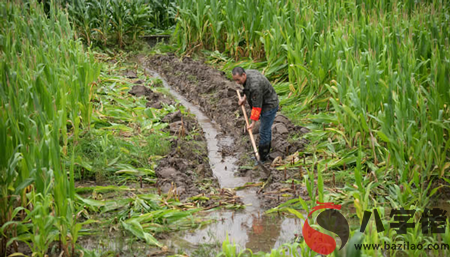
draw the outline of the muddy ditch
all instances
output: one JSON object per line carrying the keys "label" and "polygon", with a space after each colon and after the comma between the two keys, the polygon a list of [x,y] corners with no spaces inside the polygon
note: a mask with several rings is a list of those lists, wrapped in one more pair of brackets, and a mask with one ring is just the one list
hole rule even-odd
{"label": "muddy ditch", "polygon": [[[190,109],[187,103],[161,89],[159,84],[138,80],[134,72],[129,71],[125,74],[134,84],[128,92],[130,96],[138,98],[143,96],[146,100],[146,106],[156,109],[164,108],[168,105],[176,106],[176,110],[169,113],[160,119],[160,122],[169,124],[163,129],[171,135],[171,148],[169,153],[157,161],[155,172],[157,179],[155,184],[144,181],[130,182],[126,190],[115,190],[99,193],[94,192],[88,187],[106,186],[110,185],[105,181],[87,181],[77,184],[77,189],[86,188],[86,192],[79,192],[82,196],[91,197],[95,200],[105,200],[131,198],[137,195],[150,193],[159,194],[167,201],[178,198],[181,202],[180,209],[202,207],[207,211],[217,207],[232,216],[233,210],[243,208],[241,198],[231,186],[227,188],[220,188],[218,178],[213,174],[211,165],[224,165],[220,168],[227,170],[225,158],[220,152],[218,148],[227,147],[231,142],[226,137],[222,137],[223,141],[219,142],[215,141],[217,134],[217,124],[212,122],[198,110]],[[80,238],[79,242],[84,248],[92,250],[101,249],[115,252],[123,256],[163,256],[172,255],[175,250],[183,250],[190,247],[181,245],[174,238],[183,232],[163,233],[158,233],[153,236],[162,244],[170,246],[161,249],[150,246],[141,240],[128,238],[118,226],[115,219],[110,225],[97,231],[95,226],[90,227],[97,232],[96,236],[86,236]],[[106,213],[92,214],[95,220],[111,220],[113,213]],[[206,224],[211,217],[203,218],[201,214],[193,218],[198,222]],[[218,154],[211,157],[211,153]],[[192,223],[192,227],[199,226]],[[188,107],[183,109],[181,105]],[[230,171],[234,169],[231,165]]]}
{"label": "muddy ditch", "polygon": [[[221,204],[229,204],[236,205],[237,209],[242,203],[234,191],[229,191],[219,190],[219,184],[217,178],[213,175],[208,156],[207,141],[206,135],[198,121],[196,116],[188,110],[185,112],[178,110],[164,116],[160,121],[169,125],[164,129],[174,137],[171,140],[171,152],[159,161],[155,171],[157,178],[156,187],[159,193],[170,194],[181,200],[184,200],[190,197],[204,197],[197,204],[207,208],[217,207],[218,199]],[[136,97],[145,97],[147,101],[146,106],[152,108],[161,109],[165,105],[177,105],[174,99],[164,94],[152,89],[149,85],[145,85],[139,79],[128,93]]]}
{"label": "muddy ditch", "polygon": [[[253,181],[257,181],[262,174],[260,169],[254,167],[253,162],[250,158],[253,154],[250,140],[245,131],[245,121],[237,102],[236,89],[241,89],[239,85],[227,79],[224,73],[208,66],[201,61],[194,60],[188,57],[181,59],[173,54],[157,55],[145,59],[143,64],[150,69],[157,71],[167,82],[175,90],[182,95],[192,103],[199,106],[201,111],[209,118],[219,125],[220,136],[233,138],[234,144],[220,149],[223,156],[236,156],[238,168],[237,176],[248,177]],[[278,111],[273,125],[272,134],[272,150],[270,155],[273,178],[273,183],[269,184],[259,196],[264,207],[273,207],[290,198],[305,194],[304,189],[281,182],[291,179],[301,179],[298,169],[277,170],[274,167],[298,160],[298,151],[302,151],[308,142],[304,139],[292,140],[293,136],[299,138],[302,134],[309,132],[306,128],[297,126]],[[258,145],[259,137],[259,121],[253,131]],[[246,110],[250,116],[250,108],[246,103]]]}
{"label": "muddy ditch", "polygon": [[[301,234],[301,226],[302,220],[281,214],[265,215],[264,211],[297,196],[307,196],[306,189],[286,182],[293,178],[300,179],[298,169],[278,170],[276,166],[298,160],[298,151],[302,151],[307,142],[303,140],[292,140],[293,136],[299,137],[308,130],[293,124],[284,116],[278,113],[273,126],[273,149],[271,155],[273,180],[260,194],[256,193],[261,185],[259,168],[253,166],[254,162],[249,158],[253,155],[249,137],[244,131],[244,119],[237,102],[236,90],[239,86],[225,78],[223,73],[200,62],[187,58],[180,60],[174,55],[149,57],[139,56],[135,61],[141,65],[145,75],[162,80],[154,80],[150,83],[139,79],[135,71],[127,71],[123,74],[135,84],[128,93],[134,97],[144,97],[147,101],[146,106],[155,109],[165,108],[169,105],[175,106],[177,110],[166,115],[159,121],[169,125],[164,129],[172,135],[170,152],[157,162],[155,170],[157,179],[155,184],[133,185],[137,192],[152,192],[161,194],[166,199],[175,198],[181,200],[183,206],[195,207],[200,206],[205,209],[194,218],[201,220],[217,220],[211,224],[185,231],[155,234],[156,239],[168,248],[168,252],[158,254],[157,248],[149,247],[139,240],[138,246],[124,247],[122,242],[125,238],[123,233],[116,234],[106,233],[103,242],[109,242],[107,248],[128,256],[138,247],[142,247],[141,253],[165,256],[175,252],[184,252],[197,257],[196,251],[206,246],[213,251],[220,251],[220,245],[227,238],[243,247],[249,248],[255,251],[267,251],[294,240],[296,234]],[[98,244],[97,238],[89,238],[82,243],[89,249],[95,249]],[[121,194],[111,194],[114,199],[120,198]],[[254,130],[258,142],[258,125]]]}
{"label": "muddy ditch", "polygon": [[[229,195],[237,202],[241,202],[245,205],[244,209],[206,211],[202,214],[218,221],[202,228],[169,235],[163,243],[171,249],[177,249],[195,255],[196,250],[207,244],[212,248],[219,249],[221,244],[227,237],[242,247],[246,247],[256,251],[268,251],[294,239],[296,234],[300,234],[302,221],[296,218],[282,215],[265,215],[264,211],[294,197],[306,195],[306,189],[285,182],[290,178],[300,178],[298,170],[278,171],[276,167],[283,164],[298,160],[298,153],[308,143],[304,140],[290,140],[295,136],[299,137],[308,131],[304,128],[294,125],[284,116],[278,113],[274,123],[271,159],[273,160],[272,172],[273,176],[272,183],[265,187],[263,193],[257,193],[261,185],[259,168],[254,166],[254,161],[249,158],[253,155],[249,137],[244,131],[244,120],[237,102],[237,85],[226,78],[223,73],[200,62],[187,58],[180,60],[173,55],[149,57],[139,56],[136,61],[143,67],[146,74],[152,77],[161,79],[163,85],[177,101],[196,117],[196,121],[192,120],[185,124],[188,118],[181,118],[178,112],[165,117],[170,124],[171,133],[177,134],[190,133],[190,127],[200,128],[206,141],[208,161],[204,159],[191,163],[197,167],[186,164],[186,159],[193,158],[191,151],[184,155],[184,151],[174,151],[159,162],[157,170],[158,184],[167,183],[178,188],[196,181],[188,180],[206,171],[208,176],[213,175],[221,188],[219,194]],[[133,92],[143,92],[149,99],[160,99],[146,89],[136,87]],[[258,127],[254,131],[258,142]],[[222,200],[207,198],[216,202]],[[192,171],[195,175],[189,176]]]}

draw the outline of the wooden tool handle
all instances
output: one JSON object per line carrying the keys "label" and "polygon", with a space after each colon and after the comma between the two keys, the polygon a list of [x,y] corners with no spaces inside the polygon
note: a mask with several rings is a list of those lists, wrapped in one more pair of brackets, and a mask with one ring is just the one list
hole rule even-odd
{"label": "wooden tool handle", "polygon": [[[252,131],[252,130],[247,129],[248,132],[250,136],[251,141],[254,151],[256,157],[259,162],[260,158],[260,157],[258,153],[256,145]],[[247,128],[249,125],[247,114],[245,110],[245,104],[243,104],[241,105],[244,116],[246,123]],[[239,100],[241,100],[241,96],[239,90],[236,90],[238,95]]]}

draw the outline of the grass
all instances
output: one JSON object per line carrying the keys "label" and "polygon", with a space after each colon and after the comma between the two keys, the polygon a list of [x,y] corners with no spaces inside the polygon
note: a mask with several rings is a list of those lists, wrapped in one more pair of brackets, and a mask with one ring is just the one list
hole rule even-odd
{"label": "grass", "polygon": [[[107,186],[82,186],[75,189],[84,197],[78,197],[77,204],[85,210],[82,217],[87,220],[93,219],[97,224],[93,227],[88,227],[90,232],[83,235],[85,240],[91,238],[91,234],[108,233],[108,228],[121,231],[126,236],[120,240],[132,245],[145,243],[157,249],[165,249],[163,244],[157,239],[157,235],[197,227],[207,222],[192,215],[201,209],[185,205],[172,196],[159,195],[156,188],[150,187],[156,181],[154,169],[159,159],[168,154],[172,147],[170,141],[172,137],[164,130],[168,125],[160,120],[169,113],[176,111],[183,107],[166,106],[161,109],[146,108],[146,97],[135,97],[127,93],[137,80],[143,81],[143,85],[153,85],[154,79],[146,76],[141,70],[137,70],[138,79],[129,79],[119,74],[124,70],[132,70],[133,66],[125,61],[130,57],[118,55],[114,58],[97,52],[97,58],[104,61],[104,68],[100,76],[99,82],[94,89],[93,99],[95,119],[90,129],[82,136],[77,144],[69,147],[74,147],[80,169],[85,171],[83,176],[78,177],[84,181],[94,179],[97,185],[107,184]],[[183,140],[192,141],[187,144],[192,146],[199,143],[194,140],[194,136],[199,136],[195,130]],[[97,255],[108,255],[107,247],[102,247],[104,251],[84,251],[88,254]],[[107,242],[112,240],[101,236],[99,240],[93,239],[94,242]],[[163,88],[151,88],[155,91],[166,92]],[[124,237],[118,235],[112,237]]]}
{"label": "grass", "polygon": [[241,249],[239,245],[234,244],[227,238],[222,244],[222,251],[215,256],[220,257],[277,257],[288,257],[306,256],[307,251],[303,250],[302,252],[302,247],[298,243],[294,243],[290,244],[288,243],[281,246],[277,249],[274,249],[269,253],[260,252],[254,253],[249,249]]}
{"label": "grass", "polygon": [[[93,100],[94,104],[93,110],[94,114],[92,127],[80,139],[75,147],[75,153],[77,157],[77,178],[84,179],[95,179],[99,182],[107,178],[115,180],[119,171],[122,177],[126,169],[130,175],[132,170],[141,169],[152,170],[155,163],[149,160],[149,156],[157,157],[166,155],[170,150],[169,134],[160,130],[168,125],[160,121],[165,115],[174,110],[169,106],[162,110],[146,108],[147,100],[143,97],[137,98],[127,94],[134,84],[131,80],[115,75],[123,69],[121,61],[105,69],[100,76],[99,85],[94,88]],[[145,84],[150,84],[154,81],[140,75]]]}
{"label": "grass", "polygon": [[156,134],[152,134],[148,136],[139,135],[128,138],[123,138],[115,136],[110,131],[98,130],[92,130],[81,138],[76,151],[77,161],[76,174],[78,179],[93,179],[95,174],[102,177],[109,177],[113,179],[114,173],[122,169],[119,164],[127,163],[136,168],[152,168],[148,161],[149,156],[164,156],[170,151],[170,142],[164,139],[169,137],[166,132],[160,135]]}

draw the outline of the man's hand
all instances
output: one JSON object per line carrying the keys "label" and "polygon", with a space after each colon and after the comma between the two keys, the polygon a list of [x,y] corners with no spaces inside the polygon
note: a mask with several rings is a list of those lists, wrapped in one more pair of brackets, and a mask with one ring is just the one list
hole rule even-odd
{"label": "man's hand", "polygon": [[247,130],[252,130],[253,129],[255,125],[255,121],[253,119],[252,122],[248,127],[247,125]]}
{"label": "man's hand", "polygon": [[244,104],[246,100],[246,96],[245,94],[243,98],[240,98],[242,99],[238,101],[238,105],[240,106]]}

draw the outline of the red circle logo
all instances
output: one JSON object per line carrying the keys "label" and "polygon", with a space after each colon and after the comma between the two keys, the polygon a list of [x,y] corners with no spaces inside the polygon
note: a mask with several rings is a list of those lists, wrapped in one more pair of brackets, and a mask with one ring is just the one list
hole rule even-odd
{"label": "red circle logo", "polygon": [[[316,220],[321,227],[338,235],[342,242],[341,246],[339,250],[343,248],[347,242],[349,237],[349,226],[347,221],[343,215],[337,210],[341,210],[341,205],[337,205],[331,202],[321,203],[317,201],[318,206],[313,207],[313,210],[309,213],[308,218],[311,217],[312,213],[313,213],[321,209],[325,209],[325,211],[321,212],[318,216]],[[336,242],[333,237],[315,230],[309,225],[308,219],[307,219],[304,224],[302,231],[306,244],[315,252],[323,255],[327,255],[332,253],[336,248]]]}

